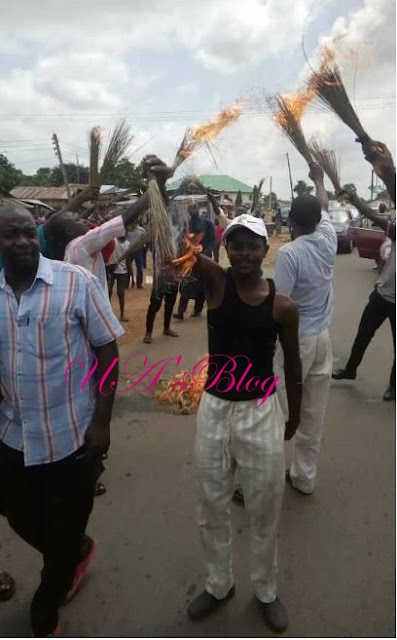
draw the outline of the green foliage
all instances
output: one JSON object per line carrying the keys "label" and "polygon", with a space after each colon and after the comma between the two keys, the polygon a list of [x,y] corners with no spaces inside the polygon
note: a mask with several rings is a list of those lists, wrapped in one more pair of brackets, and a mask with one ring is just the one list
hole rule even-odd
{"label": "green foliage", "polygon": [[9,161],[5,155],[0,154],[0,189],[5,192],[10,192],[13,188],[19,184],[22,174],[20,170],[16,169],[14,165]]}
{"label": "green foliage", "polygon": [[135,165],[126,158],[122,158],[109,175],[108,180],[108,184],[113,184],[120,188],[135,188],[138,190],[142,186],[143,174],[142,167]]}
{"label": "green foliage", "polygon": [[311,194],[314,188],[313,186],[309,186],[305,181],[301,180],[299,180],[293,189],[294,193],[298,196],[306,195]]}
{"label": "green foliage", "polygon": [[240,190],[239,190],[236,196],[235,202],[235,206],[236,208],[242,206],[242,194]]}

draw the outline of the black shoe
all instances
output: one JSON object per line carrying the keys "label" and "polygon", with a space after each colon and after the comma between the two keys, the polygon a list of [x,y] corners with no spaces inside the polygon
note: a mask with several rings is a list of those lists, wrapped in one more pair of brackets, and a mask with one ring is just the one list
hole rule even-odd
{"label": "black shoe", "polygon": [[184,318],[183,314],[175,313],[174,315],[173,313],[173,318],[178,320],[182,321]]}
{"label": "black shoe", "polygon": [[224,599],[218,599],[205,590],[194,599],[190,604],[188,608],[188,614],[191,619],[200,619],[205,617],[221,606],[227,603],[235,594],[235,587],[233,586]]}
{"label": "black shoe", "polygon": [[311,495],[311,493],[307,493],[302,491],[293,485],[290,473],[290,469],[287,469],[285,475],[285,479],[286,481],[294,490],[302,495],[306,496]]}
{"label": "black shoe", "polygon": [[345,369],[339,369],[332,373],[332,378],[336,380],[346,379],[349,380],[355,380],[357,375],[355,371],[349,371]]}
{"label": "black shoe", "polygon": [[395,389],[391,387],[389,387],[385,392],[383,396],[383,400],[386,401],[395,401],[396,399]]}
{"label": "black shoe", "polygon": [[270,629],[276,632],[280,633],[286,630],[288,624],[288,620],[287,613],[278,596],[273,602],[269,603],[263,603],[258,600],[265,622]]}

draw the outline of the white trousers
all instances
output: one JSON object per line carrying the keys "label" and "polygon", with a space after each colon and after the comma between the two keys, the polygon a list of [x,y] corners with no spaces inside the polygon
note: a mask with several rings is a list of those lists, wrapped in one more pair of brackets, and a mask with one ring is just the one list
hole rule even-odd
{"label": "white trousers", "polygon": [[[290,473],[293,486],[305,493],[309,494],[313,492],[315,485],[318,458],[323,432],[332,371],[332,350],[328,330],[324,330],[321,334],[300,337],[299,341],[302,366],[302,379],[303,383],[302,396],[301,421],[295,435],[293,457]],[[276,350],[274,362],[274,374],[280,378],[277,384],[277,392],[286,421],[288,418],[288,409],[285,385],[283,352],[279,344]]]}
{"label": "white trousers", "polygon": [[199,529],[207,570],[206,590],[219,599],[223,599],[234,584],[232,568],[232,544],[231,501],[234,489],[234,475],[237,467],[244,493],[245,506],[250,518],[251,530],[252,563],[251,578],[257,598],[263,602],[272,602],[277,594],[276,580],[277,570],[277,535],[284,488],[284,419],[276,394],[269,397],[261,407],[254,408],[258,401],[246,401],[236,402],[220,399],[204,392],[201,400],[197,417],[197,430],[195,452],[197,470],[200,488],[199,511]]}

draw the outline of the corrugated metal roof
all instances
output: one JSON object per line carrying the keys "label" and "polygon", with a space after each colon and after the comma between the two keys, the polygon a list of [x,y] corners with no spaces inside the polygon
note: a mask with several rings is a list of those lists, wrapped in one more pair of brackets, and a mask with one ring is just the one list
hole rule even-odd
{"label": "corrugated metal roof", "polygon": [[[253,188],[237,179],[227,175],[219,175],[206,174],[198,176],[200,180],[205,187],[213,189],[219,192],[229,193],[236,193],[240,190],[242,194],[245,193],[251,194],[253,192]],[[185,176],[179,179],[167,184],[167,191],[173,191],[177,189],[186,178]]]}
{"label": "corrugated metal roof", "polygon": [[[45,201],[46,200],[68,200],[68,198],[65,186],[55,187],[20,186],[15,188],[11,191],[11,195],[19,199],[32,199]],[[70,188],[72,197],[81,186],[75,186]]]}

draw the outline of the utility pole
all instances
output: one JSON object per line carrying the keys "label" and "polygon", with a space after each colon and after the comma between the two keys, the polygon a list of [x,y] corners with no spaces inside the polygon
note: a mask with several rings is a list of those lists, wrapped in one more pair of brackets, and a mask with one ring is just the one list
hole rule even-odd
{"label": "utility pole", "polygon": [[62,173],[65,186],[68,199],[72,198],[71,197],[66,170],[63,163],[61,152],[58,139],[57,134],[54,133],[52,137],[55,152],[59,160],[60,166]]}
{"label": "utility pole", "polygon": [[270,213],[272,210],[272,176],[270,176],[270,183],[269,200],[269,207]]}
{"label": "utility pole", "polygon": [[286,152],[287,160],[289,175],[289,179],[290,183],[291,193],[292,200],[294,199],[293,184],[291,172],[289,157],[289,154],[287,153]]}

